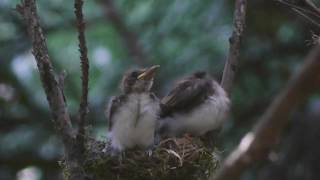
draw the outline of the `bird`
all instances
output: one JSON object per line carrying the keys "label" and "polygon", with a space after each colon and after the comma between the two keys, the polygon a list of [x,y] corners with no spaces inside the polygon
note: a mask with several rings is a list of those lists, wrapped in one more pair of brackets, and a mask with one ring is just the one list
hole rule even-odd
{"label": "bird", "polygon": [[186,134],[196,136],[201,136],[207,133],[207,132],[220,129],[227,116],[230,106],[230,100],[225,91],[219,84],[219,83],[209,76],[207,72],[203,71],[196,71],[191,75],[177,82],[173,89],[165,96],[161,99],[160,106],[160,124],[156,132],[162,137],[177,137]]}
{"label": "bird", "polygon": [[155,129],[159,114],[160,108],[159,99],[151,91],[154,79],[155,72],[160,66],[155,64],[154,66],[147,68],[128,71],[123,76],[120,86],[122,93],[118,96],[113,97],[110,99],[108,107],[105,112],[106,117],[108,120],[108,132],[107,136],[110,143],[112,153],[116,154],[130,148],[137,147],[148,149],[152,147],[154,143],[154,137]]}

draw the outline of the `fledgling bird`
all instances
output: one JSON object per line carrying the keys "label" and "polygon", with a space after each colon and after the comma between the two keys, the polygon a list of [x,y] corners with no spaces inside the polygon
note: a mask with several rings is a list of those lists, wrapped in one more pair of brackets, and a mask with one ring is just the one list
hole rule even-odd
{"label": "fledgling bird", "polygon": [[161,66],[156,65],[149,68],[129,71],[123,77],[121,84],[122,95],[111,98],[106,114],[109,123],[108,130],[108,137],[111,143],[111,147],[112,151],[119,152],[129,148],[135,147],[150,148],[154,143],[154,134],[156,123],[160,109],[159,105],[159,101],[155,95],[150,91],[152,87],[154,78],[155,71]]}
{"label": "fledgling bird", "polygon": [[216,130],[220,129],[227,115],[230,105],[230,101],[224,89],[204,71],[198,71],[178,82],[174,88],[169,92],[167,96],[163,97],[160,104],[161,109],[160,116],[161,117],[159,130],[160,136],[171,137],[181,136],[186,133],[196,136],[200,136],[212,130]]}

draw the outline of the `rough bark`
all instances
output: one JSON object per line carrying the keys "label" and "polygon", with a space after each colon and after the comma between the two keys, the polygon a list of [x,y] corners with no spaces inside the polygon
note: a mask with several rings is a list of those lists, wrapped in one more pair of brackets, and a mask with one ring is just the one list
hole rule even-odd
{"label": "rough bark", "polygon": [[246,169],[255,162],[264,159],[274,145],[289,121],[290,112],[320,86],[320,46],[318,46],[310,53],[301,69],[296,74],[295,73],[281,92],[274,100],[260,119],[254,129],[250,132],[246,134],[236,149],[227,157],[215,178],[213,177],[210,179],[221,180],[233,180],[238,178],[242,173]]}
{"label": "rough bark", "polygon": [[81,70],[82,74],[81,78],[82,82],[82,93],[80,101],[79,112],[79,124],[77,137],[78,151],[82,154],[84,154],[86,141],[85,143],[86,127],[88,123],[87,121],[88,107],[88,93],[89,71],[89,62],[87,53],[87,49],[85,35],[85,24],[82,11],[83,4],[83,0],[75,0],[74,4],[77,26],[78,34],[79,48],[80,54]]}
{"label": "rough bark", "polygon": [[44,88],[51,111],[53,118],[54,125],[56,129],[61,137],[65,148],[65,158],[67,162],[70,173],[70,180],[82,179],[84,178],[81,167],[78,162],[78,154],[74,144],[75,137],[73,128],[72,127],[69,114],[66,107],[63,90],[60,88],[59,83],[53,69],[49,56],[45,38],[41,27],[39,18],[37,14],[35,0],[22,0],[20,4],[16,6],[17,10],[21,15],[24,19],[28,30],[29,35],[31,39],[33,48],[33,53],[35,57],[37,64],[43,88]]}
{"label": "rough bark", "polygon": [[48,55],[48,51],[45,38],[42,32],[40,25],[39,20],[36,13],[36,8],[34,0],[24,0],[21,5],[17,5],[17,10],[23,17],[27,25],[28,32],[31,38],[33,47],[33,53],[36,59],[37,64],[42,84],[46,94],[53,117],[53,119],[57,129],[61,135],[65,144],[68,144],[73,135],[72,134],[72,128],[68,111],[67,111],[65,102],[63,98],[63,92],[59,87]]}
{"label": "rough bark", "polygon": [[320,9],[315,5],[313,1],[309,0],[293,1],[281,0],[279,0],[277,1],[289,7],[290,8],[299,15],[309,22],[310,22],[318,27],[320,27],[319,19],[320,15]]}
{"label": "rough bark", "polygon": [[230,44],[228,56],[227,60],[225,64],[221,84],[228,94],[230,94],[234,79],[238,66],[240,51],[240,46],[243,33],[245,26],[245,21],[247,4],[247,0],[236,0],[235,5],[234,17],[233,24],[233,29],[231,37],[229,39],[229,44]]}

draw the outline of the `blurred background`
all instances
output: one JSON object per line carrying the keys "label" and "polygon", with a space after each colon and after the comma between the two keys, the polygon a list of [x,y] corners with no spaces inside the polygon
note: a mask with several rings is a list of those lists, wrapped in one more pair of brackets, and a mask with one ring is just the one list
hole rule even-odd
{"label": "blurred background", "polygon": [[[92,124],[92,135],[98,139],[105,139],[107,125],[103,112],[106,103],[110,96],[119,94],[118,86],[122,73],[130,68],[155,64],[162,65],[156,76],[154,91],[159,97],[163,96],[176,80],[196,70],[206,70],[220,82],[228,50],[228,41],[232,28],[234,1],[228,0],[134,0],[114,0],[113,5],[106,1],[93,1],[85,1],[84,12],[86,23],[86,38],[89,52],[90,68],[89,97],[90,108],[89,118]],[[58,161],[63,152],[62,145],[54,130],[46,99],[38,74],[25,24],[14,9],[19,0],[0,0],[0,180],[16,180],[62,179]],[[241,49],[240,64],[231,96],[233,104],[231,115],[221,134],[220,146],[221,156],[226,156],[237,144],[243,135],[251,128],[286,82],[292,73],[300,67],[308,51],[312,48],[310,41],[313,33],[317,33],[319,29],[277,1],[263,0],[249,1],[247,13],[247,23]],[[275,151],[271,153],[269,159],[256,165],[244,174],[243,179],[320,179],[320,146],[318,141],[320,137],[320,98],[319,93],[313,95],[293,113],[291,123]],[[55,0],[37,0],[38,11],[46,37],[51,59],[57,73],[66,72],[65,91],[67,102],[73,121],[77,120],[77,113],[80,94],[80,71],[77,35],[73,10],[73,1]]]}

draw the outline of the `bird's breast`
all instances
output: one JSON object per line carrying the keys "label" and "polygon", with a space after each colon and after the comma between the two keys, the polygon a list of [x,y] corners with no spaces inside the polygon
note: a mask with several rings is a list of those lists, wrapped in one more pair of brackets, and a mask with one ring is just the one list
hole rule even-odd
{"label": "bird's breast", "polygon": [[128,98],[126,104],[125,102],[122,106],[114,116],[118,122],[123,121],[133,122],[133,121],[136,117],[138,121],[143,120],[147,120],[154,121],[154,118],[151,117],[153,117],[158,113],[159,109],[159,103],[156,101],[150,98],[151,97],[147,94],[130,94]]}
{"label": "bird's breast", "polygon": [[132,94],[128,96],[127,102],[122,105],[114,116],[114,125],[111,130],[112,138],[113,136],[113,141],[121,147],[143,146],[145,147],[153,144],[154,132],[157,119],[157,115],[159,110],[159,103],[151,98],[150,98],[149,94]]}

